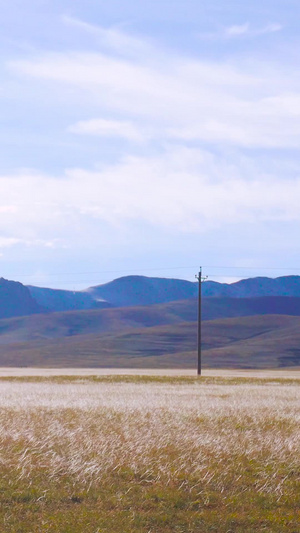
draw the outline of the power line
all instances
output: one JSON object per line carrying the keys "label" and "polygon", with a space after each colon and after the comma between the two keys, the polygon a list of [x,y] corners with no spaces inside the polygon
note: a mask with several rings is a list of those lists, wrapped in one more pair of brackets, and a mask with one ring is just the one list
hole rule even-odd
{"label": "power line", "polygon": [[259,270],[257,271],[264,270],[287,270],[300,271],[300,267],[276,267],[268,266],[264,267],[256,266],[239,266],[211,265],[203,265],[203,268],[225,269],[234,269],[255,270]]}
{"label": "power line", "polygon": [[[111,270],[93,271],[67,272],[61,272],[47,273],[48,276],[55,276],[57,273],[59,276],[80,275],[108,274],[117,273],[129,273],[136,272],[161,271],[176,270],[183,269],[188,270],[197,268],[197,266],[192,266],[160,267],[141,269],[133,269]],[[19,274],[23,277],[32,277],[32,274]]]}
{"label": "power line", "polygon": [[[142,268],[138,269],[134,268],[130,269],[108,270],[87,271],[71,272],[57,272],[47,273],[48,276],[54,276],[58,274],[59,276],[80,275],[108,274],[113,273],[119,273],[146,272],[155,271],[184,270],[188,270],[198,268],[194,265],[189,266],[172,266],[162,267]],[[236,270],[254,270],[258,271],[265,270],[279,270],[300,271],[300,267],[275,267],[269,266],[265,267],[255,266],[245,266],[211,265],[203,265],[203,268],[209,268],[221,270],[229,270],[227,269]],[[25,274],[21,273],[22,277],[31,277],[33,274]],[[233,276],[226,276],[229,277],[235,277]]]}
{"label": "power line", "polygon": [[[145,275],[149,272],[167,272],[179,270],[188,270],[192,272],[184,279],[192,282],[193,270],[198,267],[192,266],[165,266],[163,267],[156,267],[136,269],[100,270],[72,272],[61,272],[57,271],[49,273],[45,272],[45,280],[35,280],[40,276],[33,274],[9,274],[9,278],[30,278],[30,285],[46,286],[47,285],[60,284],[64,286],[72,286],[75,291],[75,286],[82,285],[90,286],[94,284],[99,285],[111,281],[107,279],[101,279],[102,275],[117,274],[124,276],[127,275]],[[220,282],[223,283],[231,279],[235,281],[242,279],[253,277],[253,272],[255,269],[256,273],[255,278],[260,271],[288,271],[293,273],[300,271],[300,267],[287,267],[269,266],[267,267],[216,265],[205,265],[204,267],[211,280],[217,281],[221,278]],[[228,270],[237,271],[234,276],[233,273],[227,274]],[[100,276],[94,279],[88,276]],[[66,281],[64,278],[65,276],[69,278]],[[84,276],[84,279],[80,279],[80,276]],[[209,273],[207,269],[212,269]],[[85,289],[76,289],[80,291]],[[219,272],[212,272],[215,270]],[[221,272],[223,270],[223,275]]]}

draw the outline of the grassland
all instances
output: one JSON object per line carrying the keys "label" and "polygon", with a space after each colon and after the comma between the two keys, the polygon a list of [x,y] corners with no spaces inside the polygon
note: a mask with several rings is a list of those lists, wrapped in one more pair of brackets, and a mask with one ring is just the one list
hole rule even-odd
{"label": "grassland", "polygon": [[0,520],[3,532],[115,533],[206,532],[298,532],[300,528],[300,455],[299,418],[300,380],[268,380],[206,377],[199,380],[191,377],[112,376],[84,377],[59,377],[9,378],[0,380]]}

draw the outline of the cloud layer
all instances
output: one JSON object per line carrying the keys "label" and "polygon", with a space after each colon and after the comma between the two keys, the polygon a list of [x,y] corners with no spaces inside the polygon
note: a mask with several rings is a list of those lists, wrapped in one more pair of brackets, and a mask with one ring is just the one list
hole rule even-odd
{"label": "cloud layer", "polygon": [[[224,44],[224,54],[215,55],[206,53],[207,43],[195,36],[195,51],[191,53],[175,50],[152,38],[137,35],[117,24],[105,27],[89,23],[75,16],[61,15],[56,22],[67,34],[72,45],[29,47],[4,63],[3,93],[15,116],[14,135],[19,134],[32,152],[32,161],[43,149],[45,163],[24,170],[24,145],[9,171],[0,171],[0,249],[16,248],[20,245],[57,250],[92,245],[98,233],[115,247],[119,246],[118,238],[113,244],[109,227],[121,238],[127,232],[132,236],[137,250],[146,245],[135,234],[136,228],[147,227],[152,234],[159,254],[161,232],[178,236],[178,247],[183,246],[186,235],[200,236],[203,247],[209,249],[209,235],[215,231],[215,247],[222,246],[221,232],[228,226],[233,239],[240,241],[244,225],[260,226],[285,223],[299,228],[300,175],[297,151],[300,141],[300,75],[294,65],[272,56],[266,60],[260,54],[231,53],[232,41],[276,39],[284,25],[278,22],[222,24],[218,33]],[[23,124],[30,124],[30,135],[22,131]],[[26,117],[23,122],[17,116]]]}
{"label": "cloud layer", "polygon": [[130,40],[130,52],[123,43],[127,37],[115,29],[111,40],[111,30],[100,29],[108,48],[107,52],[79,53],[47,53],[35,55],[29,59],[10,62],[9,69],[17,75],[59,85],[63,93],[65,86],[72,86],[74,91],[74,106],[77,98],[84,99],[98,109],[97,115],[70,125],[69,131],[120,137],[139,141],[145,129],[151,129],[154,137],[169,139],[176,138],[185,141],[198,141],[254,148],[297,148],[300,141],[300,76],[294,68],[289,69],[275,64],[266,64],[241,61],[206,61],[177,56],[154,47],[150,56],[145,55],[139,41]]}
{"label": "cloud layer", "polygon": [[100,170],[68,169],[62,177],[24,174],[12,177],[0,177],[0,195],[6,206],[0,212],[0,223],[9,236],[0,241],[0,248],[21,242],[51,246],[65,246],[72,241],[76,242],[87,231],[91,218],[97,229],[104,222],[114,226],[126,226],[127,222],[144,223],[180,234],[205,232],[213,228],[220,228],[227,224],[239,226],[243,223],[261,223],[271,221],[300,221],[299,201],[300,195],[300,178],[288,178],[284,181],[253,164],[252,160],[245,158],[237,162],[236,158],[214,156],[209,152],[197,149],[180,149],[168,148],[163,155],[150,157],[127,157],[118,164]]}

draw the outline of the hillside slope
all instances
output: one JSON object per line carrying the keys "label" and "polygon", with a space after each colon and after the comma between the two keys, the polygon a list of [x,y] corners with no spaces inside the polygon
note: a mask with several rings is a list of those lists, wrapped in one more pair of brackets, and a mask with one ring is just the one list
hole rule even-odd
{"label": "hillside slope", "polygon": [[[12,343],[8,345],[0,345],[0,366],[80,367],[194,368],[196,363],[197,323],[191,322],[173,325],[128,329],[118,333],[88,334],[71,337],[48,339],[37,339],[25,342]],[[203,323],[203,365],[207,367],[240,368],[274,368],[300,365],[299,347],[300,343],[300,317],[268,315],[264,317],[258,316],[210,321]]]}
{"label": "hillside slope", "polygon": [[37,303],[31,295],[29,289],[20,283],[0,278],[0,318],[30,315],[44,311],[41,306]]}
{"label": "hillside slope", "polygon": [[15,342],[34,340],[38,339],[42,342],[44,340],[90,334],[94,333],[117,332],[130,328],[135,328],[148,327],[165,324],[171,324],[181,322],[181,307],[179,303],[178,310],[176,304],[174,313],[171,309],[166,309],[162,306],[135,307],[129,308],[112,308],[100,310],[90,310],[61,312],[14,318],[0,320],[0,344],[9,344]]}
{"label": "hillside slope", "polygon": [[[156,305],[92,310],[70,311],[44,314],[0,320],[0,345],[39,339],[41,341],[49,339],[110,332],[120,332],[125,329],[131,328],[141,328],[196,321],[198,312],[197,299],[185,300]],[[259,315],[280,314],[300,316],[300,298],[278,297],[247,299],[203,298],[202,305],[202,314],[203,320],[211,320],[224,318]]]}

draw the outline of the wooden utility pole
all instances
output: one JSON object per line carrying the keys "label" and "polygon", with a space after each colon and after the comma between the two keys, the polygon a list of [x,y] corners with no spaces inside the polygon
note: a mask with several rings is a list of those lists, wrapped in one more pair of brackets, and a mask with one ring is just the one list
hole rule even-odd
{"label": "wooden utility pole", "polygon": [[201,351],[202,347],[202,296],[202,281],[205,281],[207,278],[207,276],[203,278],[202,275],[202,267],[200,267],[199,272],[199,274],[195,276],[198,280],[198,285],[199,289],[198,290],[198,352],[197,371],[197,375],[201,376],[202,366],[202,355]]}

